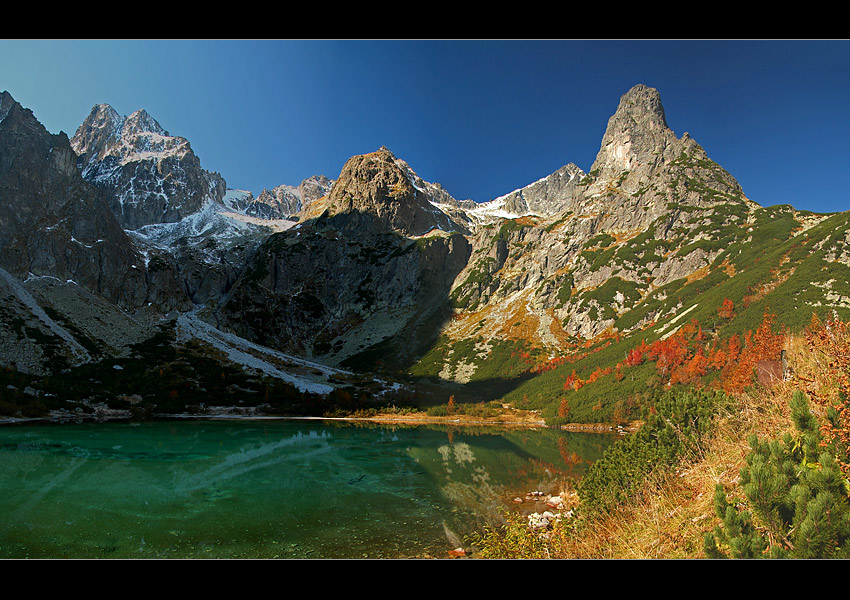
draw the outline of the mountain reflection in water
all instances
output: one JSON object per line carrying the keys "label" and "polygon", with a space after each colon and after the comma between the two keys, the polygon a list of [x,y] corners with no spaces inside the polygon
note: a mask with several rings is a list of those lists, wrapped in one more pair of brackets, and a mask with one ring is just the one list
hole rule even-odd
{"label": "mountain reflection in water", "polygon": [[444,557],[447,551],[463,544],[463,538],[487,524],[498,522],[515,497],[534,489],[555,494],[601,456],[613,436],[562,431],[353,424],[335,421],[266,420],[260,421],[194,421],[7,426],[0,429],[0,511],[6,516],[0,523],[0,558],[349,558]]}

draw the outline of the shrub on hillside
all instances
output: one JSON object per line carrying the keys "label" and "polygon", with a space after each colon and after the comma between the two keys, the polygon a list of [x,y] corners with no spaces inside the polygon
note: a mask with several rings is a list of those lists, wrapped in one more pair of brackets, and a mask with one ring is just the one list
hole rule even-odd
{"label": "shrub on hillside", "polygon": [[644,413],[644,425],[635,433],[626,437],[607,449],[603,457],[592,466],[578,486],[582,510],[602,510],[633,498],[649,474],[655,470],[669,468],[679,463],[683,457],[700,455],[706,434],[711,430],[713,416],[725,401],[726,395],[719,391],[704,389],[677,389],[664,394]]}
{"label": "shrub on hillside", "polygon": [[729,504],[724,488],[718,484],[715,496],[715,510],[722,523],[705,536],[705,555],[715,558],[850,558],[850,507],[848,503],[848,483],[835,458],[835,446],[825,441],[820,434],[818,421],[811,411],[808,400],[802,392],[796,390],[790,403],[797,434],[784,436],[784,440],[758,440],[754,435],[750,439],[751,452],[746,457],[747,465],[741,472],[741,488],[749,503],[748,511]]}

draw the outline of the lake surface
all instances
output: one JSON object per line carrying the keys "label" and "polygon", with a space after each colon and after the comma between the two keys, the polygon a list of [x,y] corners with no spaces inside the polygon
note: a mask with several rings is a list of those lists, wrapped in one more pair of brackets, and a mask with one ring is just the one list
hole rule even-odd
{"label": "lake surface", "polygon": [[466,544],[465,536],[501,519],[500,510],[513,507],[513,498],[531,491],[558,493],[567,480],[580,477],[612,441],[614,436],[559,431],[362,424],[333,421],[271,420],[183,420],[129,423],[10,425],[0,427],[0,558],[362,558],[447,557],[447,551]]}

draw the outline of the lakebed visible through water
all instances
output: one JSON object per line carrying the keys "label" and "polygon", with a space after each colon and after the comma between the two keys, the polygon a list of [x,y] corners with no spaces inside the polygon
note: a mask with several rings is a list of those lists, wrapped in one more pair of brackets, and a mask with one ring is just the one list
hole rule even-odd
{"label": "lakebed visible through water", "polygon": [[533,490],[557,495],[569,480],[577,480],[613,440],[613,435],[540,429],[358,423],[318,420],[194,420],[8,425],[0,428],[0,558],[381,558],[446,557],[449,550],[466,545],[466,536],[500,520],[515,498]]}

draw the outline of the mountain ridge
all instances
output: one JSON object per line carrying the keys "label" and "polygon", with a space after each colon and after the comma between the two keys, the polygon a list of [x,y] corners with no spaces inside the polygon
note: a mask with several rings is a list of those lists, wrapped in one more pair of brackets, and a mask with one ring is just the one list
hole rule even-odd
{"label": "mountain ridge", "polygon": [[[441,186],[424,181],[409,164],[386,148],[350,158],[334,181],[320,175],[254,195],[227,189],[223,176],[204,171],[186,139],[172,137],[143,109],[123,119],[109,105],[96,105],[69,143],[79,158],[63,155],[62,169],[101,194],[124,231],[146,285],[145,297],[120,306],[131,312],[151,305],[147,330],[188,311],[208,325],[253,344],[361,374],[360,385],[377,375],[382,381],[429,382],[444,390],[467,390],[471,398],[526,400],[550,417],[561,396],[546,383],[553,375],[536,371],[539,365],[578,360],[591,351],[674,334],[689,318],[710,319],[725,294],[737,305],[752,302],[735,323],[748,323],[768,297],[790,307],[795,301],[817,310],[850,310],[850,291],[842,272],[850,263],[842,216],[819,215],[786,207],[763,207],[745,197],[741,185],[686,133],[678,138],[668,126],[658,90],[639,84],[624,93],[606,126],[595,161],[587,174],[573,163],[484,204],[457,200]],[[0,135],[7,116],[17,110],[5,96],[0,97]],[[14,276],[28,282],[26,272],[3,263]],[[185,185],[179,195],[168,190],[176,178]],[[340,381],[322,389],[340,390],[353,384]],[[798,315],[787,308],[784,318],[799,324]],[[24,178],[38,179],[43,174],[29,171]]]}

